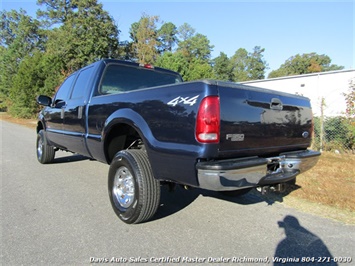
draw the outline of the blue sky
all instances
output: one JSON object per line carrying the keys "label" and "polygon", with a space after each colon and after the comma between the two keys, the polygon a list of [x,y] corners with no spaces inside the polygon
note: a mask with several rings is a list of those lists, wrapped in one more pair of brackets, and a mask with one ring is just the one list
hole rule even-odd
{"label": "blue sky", "polygon": [[[269,71],[276,69],[290,57],[294,55],[314,52],[328,55],[334,64],[343,65],[347,69],[355,69],[355,35],[354,31],[355,21],[355,4],[353,0],[341,1],[246,1],[231,0],[227,1],[144,1],[99,0],[114,19],[121,33],[120,40],[129,40],[129,29],[131,24],[138,21],[144,12],[149,15],[158,15],[163,22],[172,22],[178,27],[186,22],[196,29],[196,32],[207,36],[214,48],[212,55],[214,59],[221,51],[231,56],[241,47],[251,52],[254,46],[265,48],[264,57],[269,65]],[[35,11],[40,7],[36,5],[36,0],[1,0],[1,10],[19,9],[21,7],[26,10],[29,15],[35,16]]]}

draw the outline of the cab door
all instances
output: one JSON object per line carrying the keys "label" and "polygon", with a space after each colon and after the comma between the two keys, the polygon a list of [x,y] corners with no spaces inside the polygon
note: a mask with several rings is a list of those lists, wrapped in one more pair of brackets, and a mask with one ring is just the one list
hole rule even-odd
{"label": "cab door", "polygon": [[85,137],[87,132],[86,121],[87,116],[86,113],[87,100],[91,91],[91,87],[90,86],[92,77],[93,67],[91,66],[81,70],[78,74],[68,100],[64,109],[64,113],[63,130],[65,133],[65,141],[68,148],[72,151],[86,156],[90,156],[90,155],[86,147],[86,142]]}
{"label": "cab door", "polygon": [[46,130],[47,138],[53,146],[61,148],[66,148],[64,145],[65,140],[65,136],[63,130],[64,113],[71,89],[76,76],[76,72],[67,78],[62,84],[59,88],[53,99],[51,106],[46,107],[45,117],[46,125]]}

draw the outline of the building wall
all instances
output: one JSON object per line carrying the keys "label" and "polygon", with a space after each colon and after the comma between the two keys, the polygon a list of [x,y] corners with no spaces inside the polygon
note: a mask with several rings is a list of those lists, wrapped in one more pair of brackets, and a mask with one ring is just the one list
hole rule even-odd
{"label": "building wall", "polygon": [[349,83],[353,78],[355,82],[355,70],[342,70],[338,71],[323,72],[311,74],[293,76],[254,81],[242,82],[243,84],[248,85],[285,92],[302,95],[310,98],[314,115],[319,117],[321,113],[321,102],[323,97],[325,102],[324,111],[324,116],[335,116],[344,115],[346,108],[345,98],[343,94],[349,92]]}

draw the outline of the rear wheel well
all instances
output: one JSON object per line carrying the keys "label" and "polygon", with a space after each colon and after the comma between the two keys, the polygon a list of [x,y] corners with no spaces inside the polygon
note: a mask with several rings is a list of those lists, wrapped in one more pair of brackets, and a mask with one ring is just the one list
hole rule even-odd
{"label": "rear wheel well", "polygon": [[117,152],[131,147],[133,148],[137,148],[142,145],[142,139],[136,129],[129,125],[125,124],[117,124],[112,127],[107,136],[105,142],[105,155],[109,164],[112,160]]}

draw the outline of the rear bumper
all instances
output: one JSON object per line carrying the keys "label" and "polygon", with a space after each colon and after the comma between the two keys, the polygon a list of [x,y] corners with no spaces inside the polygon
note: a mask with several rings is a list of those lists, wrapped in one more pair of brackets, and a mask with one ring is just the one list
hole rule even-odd
{"label": "rear bumper", "polygon": [[253,157],[215,161],[203,162],[197,163],[196,167],[198,175],[199,187],[210,190],[221,191],[236,190],[251,187],[264,186],[277,184],[289,181],[296,177],[297,175],[310,169],[316,164],[320,156],[320,152],[309,150],[301,151],[283,153],[276,157],[265,158]]}

